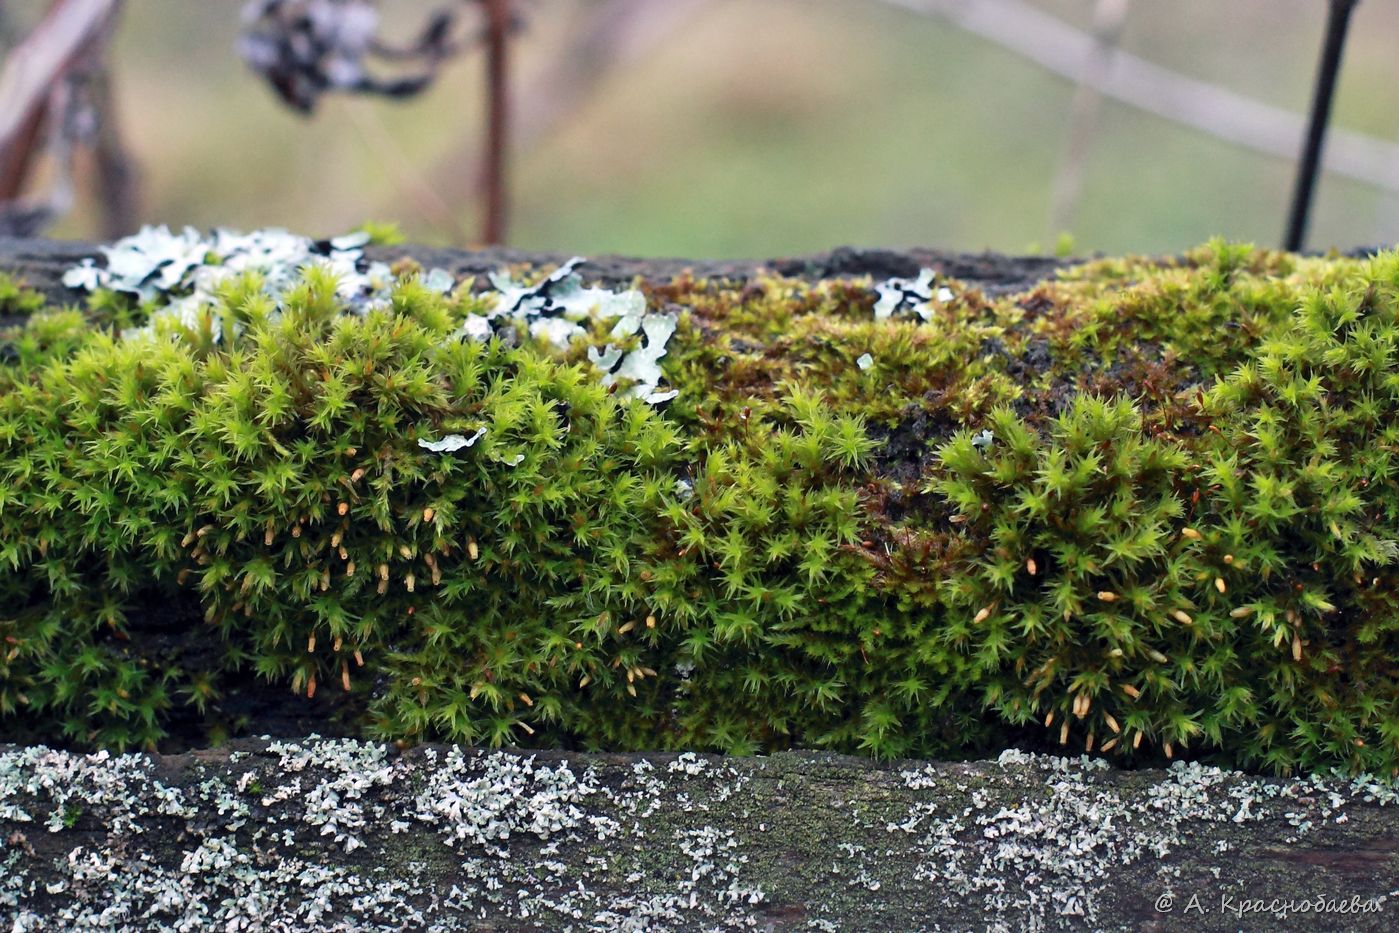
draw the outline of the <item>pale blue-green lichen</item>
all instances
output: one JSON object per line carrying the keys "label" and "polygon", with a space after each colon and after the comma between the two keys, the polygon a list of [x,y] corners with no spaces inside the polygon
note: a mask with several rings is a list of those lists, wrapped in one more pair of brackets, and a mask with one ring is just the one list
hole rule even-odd
{"label": "pale blue-green lichen", "polygon": [[[808,929],[877,928],[886,901],[921,928],[937,929],[941,918],[979,916],[991,930],[1120,928],[1107,893],[1113,874],[1139,865],[1164,893],[1184,884],[1176,851],[1189,848],[1229,891],[1237,846],[1256,827],[1290,827],[1295,844],[1399,801],[1394,783],[1372,778],[1259,779],[1194,764],[1133,776],[1096,761],[1007,752],[996,763],[910,765],[890,772],[831,757],[728,759],[690,754],[634,760],[426,748],[402,755],[377,743],[314,740],[270,743],[217,760],[161,766],[147,756],[78,755],[39,748],[0,750],[0,921],[15,930],[91,927],[141,929],[471,929],[482,923],[546,930],[762,929],[796,894]],[[802,809],[813,791],[832,779],[843,789],[819,812]],[[1367,918],[1381,916],[1393,892],[1361,903]],[[79,812],[76,825],[64,825],[62,813]],[[39,844],[56,859],[29,856]]]}

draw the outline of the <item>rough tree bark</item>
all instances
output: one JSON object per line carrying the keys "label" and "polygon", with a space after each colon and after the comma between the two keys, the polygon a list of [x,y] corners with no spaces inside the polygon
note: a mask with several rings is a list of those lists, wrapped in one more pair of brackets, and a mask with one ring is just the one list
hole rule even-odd
{"label": "rough tree bark", "polygon": [[[996,761],[966,763],[881,762],[829,755],[786,753],[764,758],[490,752],[434,747],[410,749],[315,738],[303,741],[240,740],[224,748],[176,755],[84,756],[38,747],[0,746],[0,928],[254,929],[711,930],[1121,929],[1126,930],[1390,930],[1399,905],[1399,786],[1346,779],[1268,780],[1183,764],[1170,771],[1121,772],[1091,761],[1007,753]],[[683,271],[746,278],[762,267],[803,277],[909,275],[925,264],[992,292],[1025,288],[1054,269],[1054,260],[848,249],[767,263],[600,259],[589,268],[599,279],[668,278]],[[57,301],[75,301],[57,280],[66,268],[95,250],[85,245],[0,239],[0,271],[16,272]],[[474,253],[405,248],[379,251],[464,273],[563,258],[507,251]],[[302,735],[306,721],[268,716],[260,728]]]}

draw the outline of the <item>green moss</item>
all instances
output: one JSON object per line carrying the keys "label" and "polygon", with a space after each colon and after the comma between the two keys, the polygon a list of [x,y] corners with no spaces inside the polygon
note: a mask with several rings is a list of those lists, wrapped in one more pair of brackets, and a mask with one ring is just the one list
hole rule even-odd
{"label": "green moss", "polygon": [[[661,366],[681,395],[659,411],[602,388],[585,352],[609,340],[602,326],[561,354],[525,337],[520,346],[448,338],[485,298],[445,299],[406,279],[387,310],[344,316],[328,276],[315,272],[276,309],[250,281],[231,288],[206,326],[162,323],[156,336],[114,336],[148,312],[109,298],[81,313],[30,309],[0,377],[0,640],[0,725],[6,733],[120,747],[158,743],[176,721],[215,733],[240,725],[229,699],[252,676],[305,696],[335,694],[350,729],[391,739],[750,752],[811,745],[888,756],[979,754],[1012,744],[1088,750],[1133,763],[1189,754],[1274,771],[1330,767],[1392,771],[1399,767],[1399,506],[1393,478],[1399,399],[1399,258],[1313,260],[1214,242],[1175,260],[1104,260],[995,300],[954,281],[928,320],[873,320],[871,282],[640,282],[651,304],[683,312]],[[417,442],[486,429],[478,443],[452,454],[431,453]],[[151,607],[190,603],[204,619],[160,623]]]}
{"label": "green moss", "polygon": [[369,235],[371,244],[381,246],[395,246],[406,242],[405,236],[400,226],[396,222],[367,221],[358,228],[359,231]]}
{"label": "green moss", "polygon": [[25,287],[23,283],[11,276],[0,273],[0,319],[26,317],[40,310],[44,305],[43,296]]}

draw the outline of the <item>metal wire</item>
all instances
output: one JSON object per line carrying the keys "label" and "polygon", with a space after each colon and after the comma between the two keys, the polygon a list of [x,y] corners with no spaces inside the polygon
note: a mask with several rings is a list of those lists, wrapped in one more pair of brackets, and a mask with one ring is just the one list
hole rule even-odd
{"label": "metal wire", "polygon": [[1351,14],[1358,0],[1331,0],[1326,32],[1315,84],[1309,122],[1298,167],[1284,240],[1284,249],[1297,251],[1303,248],[1315,186],[1320,165],[1336,82]]}

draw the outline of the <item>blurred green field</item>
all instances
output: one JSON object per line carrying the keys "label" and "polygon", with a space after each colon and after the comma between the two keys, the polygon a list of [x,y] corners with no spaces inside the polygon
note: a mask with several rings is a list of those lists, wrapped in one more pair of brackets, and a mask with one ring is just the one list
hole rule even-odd
{"label": "blurred green field", "polygon": [[[631,65],[614,71],[589,99],[514,160],[512,246],[585,252],[719,257],[787,254],[849,244],[1025,251],[1053,247],[1049,188],[1064,148],[1072,85],[951,25],[867,0],[716,0]],[[335,99],[309,120],[290,114],[238,61],[233,50],[241,2],[129,3],[117,50],[118,91],[129,137],[144,170],[146,220],[176,224],[287,227],[314,234],[339,231],[369,218],[398,220],[412,239],[439,243],[471,238],[478,209],[464,180],[481,132],[481,56],[456,61],[428,94],[406,103]],[[1273,245],[1280,235],[1292,166],[1108,102],[1093,142],[1084,191],[1071,232],[1079,251],[1170,252],[1218,234]],[[1306,108],[1326,6],[1321,0],[1134,0],[1123,47],[1163,65],[1299,113]],[[1399,5],[1371,1],[1357,10],[1335,114],[1336,124],[1393,140],[1399,120],[1399,69],[1390,39],[1399,33]],[[1399,240],[1399,197],[1330,176],[1322,181],[1309,245],[1345,247]],[[527,7],[532,26],[517,42],[516,73],[527,79],[562,49],[581,0],[541,0]],[[1082,27],[1091,20],[1092,0],[1042,0],[1039,6]],[[54,232],[68,237],[93,235],[93,209],[85,203]],[[413,19],[431,3],[395,3]]]}

